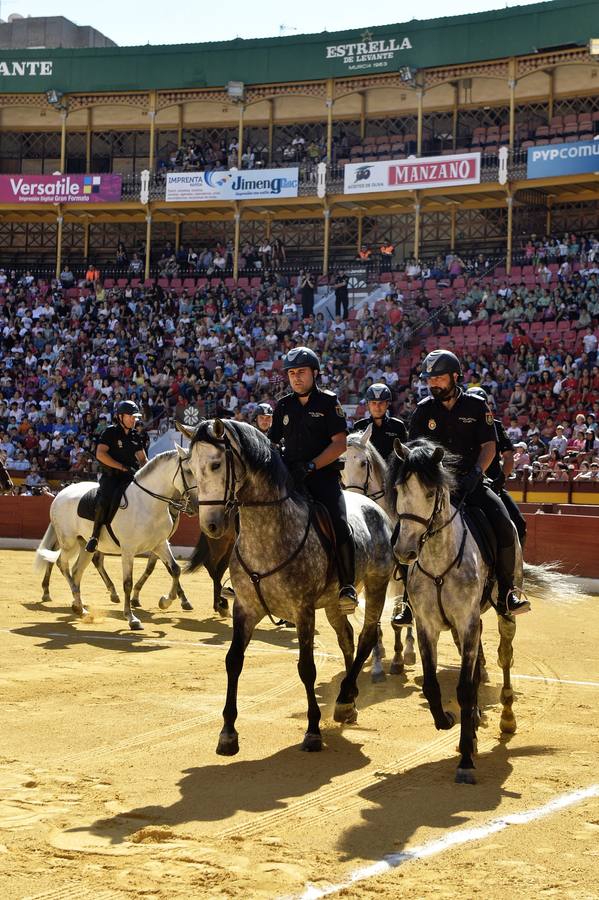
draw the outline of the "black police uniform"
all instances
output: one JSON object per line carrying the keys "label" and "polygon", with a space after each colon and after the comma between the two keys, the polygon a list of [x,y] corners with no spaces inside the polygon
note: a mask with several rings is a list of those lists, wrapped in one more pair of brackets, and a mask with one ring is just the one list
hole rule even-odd
{"label": "black police uniform", "polygon": [[504,488],[505,480],[501,464],[501,457],[504,452],[513,451],[513,445],[506,433],[502,422],[498,419],[494,419],[496,433],[497,449],[495,456],[491,464],[487,469],[485,474],[492,482],[493,489],[503,502],[512,521],[517,530],[521,546],[524,547],[526,536],[526,522],[514,500]]}
{"label": "black police uniform", "polygon": [[399,438],[402,443],[407,442],[407,430],[405,424],[401,420],[385,414],[383,419],[381,425],[377,425],[371,416],[358,420],[354,425],[353,432],[362,432],[366,430],[371,423],[373,426],[370,441],[375,448],[385,461],[393,451],[393,445],[395,438]]}
{"label": "black police uniform", "polygon": [[[450,411],[438,400],[431,396],[419,402],[410,421],[409,439],[426,438],[439,444],[457,456],[459,460],[457,466],[458,476],[465,476],[477,465],[481,444],[497,441],[493,418],[482,399],[475,396],[468,396],[458,389],[458,398]],[[515,563],[515,544],[513,527],[505,507],[495,492],[486,486],[481,478],[475,489],[467,496],[465,503],[482,509],[495,532],[498,548],[496,569],[500,599],[501,601],[513,586]]]}
{"label": "black police uniform", "polygon": [[101,474],[96,504],[96,520],[100,525],[99,518],[102,514],[102,524],[106,522],[133,476],[133,472],[139,468],[139,463],[136,457],[137,452],[145,450],[143,436],[132,430],[127,433],[120,424],[113,424],[104,429],[97,439],[96,446],[103,444],[108,447],[108,454],[117,462],[129,468],[127,472],[101,464]]}
{"label": "black police uniform", "polygon": [[[314,459],[329,446],[334,435],[348,432],[345,415],[335,394],[314,386],[304,406],[294,392],[284,395],[275,409],[269,437],[274,444],[283,444],[283,456],[292,475],[298,467]],[[329,512],[335,532],[340,562],[342,566],[343,545],[350,545],[353,552],[353,540],[347,520],[345,501],[340,478],[341,464],[337,461],[308,475],[305,480],[305,486],[314,499],[323,503]],[[344,583],[353,584],[353,579],[345,581],[345,573],[340,573],[340,580]],[[298,483],[300,490],[304,485]]]}

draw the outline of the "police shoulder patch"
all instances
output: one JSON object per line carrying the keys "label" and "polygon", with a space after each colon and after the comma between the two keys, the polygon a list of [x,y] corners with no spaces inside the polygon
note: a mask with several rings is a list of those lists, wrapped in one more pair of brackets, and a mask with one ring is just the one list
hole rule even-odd
{"label": "police shoulder patch", "polygon": [[436,422],[433,418],[428,421],[428,429],[431,430],[435,430],[437,426]]}
{"label": "police shoulder patch", "polygon": [[336,411],[337,415],[343,418],[345,417],[345,414],[343,409],[340,404],[336,404]]}
{"label": "police shoulder patch", "polygon": [[284,426],[288,425],[289,421],[289,415],[286,414],[283,418],[283,424]]}
{"label": "police shoulder patch", "polygon": [[485,414],[486,423],[491,426],[495,423],[494,422],[492,413],[488,412]]}

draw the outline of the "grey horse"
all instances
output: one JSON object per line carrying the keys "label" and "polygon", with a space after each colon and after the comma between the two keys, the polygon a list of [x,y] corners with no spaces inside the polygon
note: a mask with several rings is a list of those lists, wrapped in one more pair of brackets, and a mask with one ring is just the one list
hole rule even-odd
{"label": "grey horse", "polygon": [[[459,783],[475,784],[473,756],[476,748],[476,733],[480,718],[478,701],[481,661],[480,647],[481,613],[496,601],[496,588],[489,576],[490,572],[464,518],[461,508],[452,505],[450,496],[455,487],[455,458],[430,441],[420,439],[404,445],[397,439],[394,448],[396,457],[389,465],[388,495],[396,505],[400,527],[395,539],[394,552],[399,562],[409,566],[408,589],[414,609],[418,641],[423,670],[423,689],[437,729],[450,729],[456,722],[452,713],[443,709],[440,687],[436,676],[438,639],[441,631],[451,629],[461,654],[461,666],[456,695],[461,709],[460,759],[455,780]],[[503,672],[500,731],[510,734],[516,731],[516,722],[512,707],[514,696],[510,677],[516,624],[512,616],[498,615],[499,639],[498,660]],[[573,596],[572,580],[556,571],[555,566],[524,566],[518,542],[515,587],[521,590],[525,574],[538,596],[543,598],[561,594],[566,598]]]}
{"label": "grey horse", "polygon": [[364,624],[354,659],[353,629],[339,609],[337,579],[331,553],[318,535],[315,507],[304,496],[296,492],[278,450],[258,430],[244,423],[216,419],[199,424],[190,443],[190,463],[197,483],[202,485],[199,500],[201,529],[210,537],[218,537],[226,528],[231,510],[238,510],[238,537],[229,567],[235,596],[233,611],[233,637],[226,659],[228,682],[223,728],[218,739],[217,754],[232,755],[238,753],[237,714],[237,689],[246,649],[255,627],[267,614],[295,622],[299,641],[299,673],[308,698],[308,725],[301,749],[309,751],[321,751],[320,711],[314,690],[316,674],[313,649],[316,609],[322,607],[337,636],[347,667],[335,706],[335,720],[342,722],[356,722],[357,678],[374,645],[387,587],[393,567],[390,519],[372,500],[351,494],[347,498],[348,515],[356,546],[356,584],[365,588],[366,604]]}

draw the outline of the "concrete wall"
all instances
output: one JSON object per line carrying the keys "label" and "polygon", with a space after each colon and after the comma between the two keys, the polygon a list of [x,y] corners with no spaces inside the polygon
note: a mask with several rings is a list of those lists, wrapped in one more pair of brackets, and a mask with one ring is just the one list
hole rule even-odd
{"label": "concrete wall", "polygon": [[0,49],[13,50],[32,48],[77,48],[114,47],[118,45],[91,26],[79,26],[63,16],[53,17],[27,17],[0,24]]}

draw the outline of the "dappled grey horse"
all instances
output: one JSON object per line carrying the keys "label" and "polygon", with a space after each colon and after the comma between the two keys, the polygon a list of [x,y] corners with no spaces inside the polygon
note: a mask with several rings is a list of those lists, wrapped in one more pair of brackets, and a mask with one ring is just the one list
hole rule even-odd
{"label": "dappled grey horse", "polygon": [[[388,497],[395,503],[400,523],[394,546],[395,555],[399,562],[409,566],[408,589],[414,612],[424,679],[423,689],[437,729],[449,729],[456,723],[453,714],[443,709],[440,687],[436,676],[438,639],[441,631],[451,629],[461,654],[461,666],[456,695],[461,709],[460,759],[455,780],[461,783],[475,783],[473,756],[476,748],[476,733],[480,718],[478,703],[481,658],[479,652],[481,629],[481,610],[496,602],[497,586],[491,581],[489,569],[469,529],[460,506],[452,505],[450,495],[455,489],[455,458],[430,441],[420,439],[405,445],[395,440],[395,459],[389,462]],[[513,658],[513,641],[516,629],[515,619],[507,615],[498,615],[500,637],[498,658],[503,674],[500,727],[503,733],[515,733],[516,723],[512,707],[514,697],[510,675]],[[556,571],[554,566],[544,567],[526,565],[524,572],[540,598],[561,594],[565,598],[573,595],[572,580]],[[515,587],[521,590],[523,582],[523,563],[518,541]]]}
{"label": "dappled grey horse", "polygon": [[337,575],[330,549],[325,549],[317,530],[314,504],[296,492],[278,450],[258,430],[244,423],[216,419],[199,424],[190,444],[191,464],[196,482],[202,486],[199,501],[200,528],[209,536],[218,537],[226,528],[231,511],[238,510],[238,537],[229,567],[235,596],[233,611],[233,639],[226,658],[228,683],[223,725],[216,752],[228,756],[238,752],[238,736],[234,726],[237,716],[237,688],[247,646],[255,627],[266,615],[295,622],[299,641],[298,670],[308,698],[308,727],[301,748],[310,751],[321,750],[320,713],[314,689],[316,674],[313,649],[316,609],[322,607],[337,636],[345,660],[346,674],[340,688],[334,715],[338,722],[356,721],[357,677],[376,640],[377,629],[393,564],[390,520],[374,502],[352,493],[346,496],[348,515],[356,546],[356,587],[364,586],[366,599],[364,624],[354,659],[353,629],[339,608]]}
{"label": "dappled grey horse", "polygon": [[[343,483],[346,490],[358,492],[378,503],[394,523],[397,514],[393,502],[389,502],[386,492],[387,466],[386,462],[370,441],[372,430],[372,423],[364,431],[351,433],[347,439],[347,448],[344,455],[345,465],[342,474]],[[402,674],[406,665],[413,665],[416,661],[412,626],[407,626],[405,652],[401,638],[402,627],[393,625],[395,637],[394,644],[394,654],[389,670],[390,674]],[[376,657],[384,656],[384,649],[381,631],[379,627],[379,638],[373,652]]]}
{"label": "dappled grey horse", "polygon": [[[174,558],[168,540],[174,527],[173,512],[187,508],[189,494],[197,491],[189,463],[188,452],[179,447],[158,455],[139,470],[124,493],[125,506],[120,506],[111,523],[111,529],[118,542],[117,544],[106,528],[102,529],[99,542],[99,552],[121,555],[124,593],[124,615],[133,631],[143,627],[131,608],[133,561],[136,555],[151,553],[163,562],[172,578],[172,584],[168,596],[161,599],[160,606],[165,609],[178,595],[183,601],[184,595],[179,581],[181,570]],[[36,553],[36,566],[41,567],[48,563],[56,563],[68,582],[73,595],[72,609],[79,615],[87,613],[81,599],[80,583],[84,572],[93,556],[82,548],[89,534],[90,522],[78,515],[78,506],[81,499],[96,483],[80,482],[66,487],[55,497],[50,508],[50,524]],[[76,556],[72,571],[68,562]]]}

